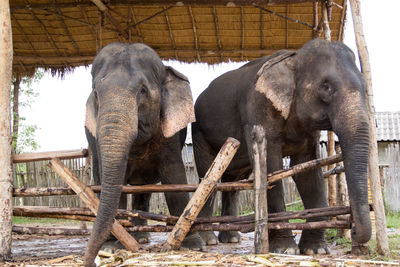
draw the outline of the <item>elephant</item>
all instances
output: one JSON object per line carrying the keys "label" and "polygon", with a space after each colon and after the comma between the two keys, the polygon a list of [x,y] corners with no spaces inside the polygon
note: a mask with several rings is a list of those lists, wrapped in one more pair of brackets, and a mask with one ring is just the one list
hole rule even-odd
{"label": "elephant", "polygon": [[[122,185],[141,185],[161,182],[165,184],[188,184],[181,155],[182,143],[186,135],[186,125],[195,120],[192,95],[188,78],[171,67],[165,66],[155,51],[147,45],[139,43],[128,44],[120,43],[111,43],[100,50],[92,63],[92,91],[87,101],[86,110],[85,133],[92,153],[93,169],[93,176],[96,184],[102,184],[98,212],[85,253],[85,266],[92,266],[97,253],[110,234],[113,221],[119,206],[124,206],[127,201],[120,201]],[[177,216],[181,214],[189,200],[189,193],[165,193],[170,214]],[[150,194],[136,194],[132,205],[134,209],[148,210]],[[197,232],[188,235],[183,244],[193,248],[201,248],[204,244]],[[135,236],[139,241],[148,242],[148,233]],[[133,224],[143,224],[143,221],[136,219]]]}
{"label": "elephant", "polygon": [[[235,137],[242,144],[221,179],[225,182],[248,178],[252,171],[252,148],[251,133],[253,126],[260,125],[264,129],[267,143],[267,168],[268,174],[282,169],[282,157],[290,156],[291,166],[319,158],[319,139],[321,130],[333,130],[339,139],[344,161],[346,178],[354,222],[351,233],[354,240],[360,243],[366,243],[371,238],[371,224],[369,214],[367,178],[369,145],[369,125],[364,77],[355,64],[355,55],[344,43],[315,39],[309,41],[296,51],[278,51],[272,55],[259,58],[249,62],[241,67],[223,74],[212,81],[196,100],[195,107],[196,122],[192,124],[194,153],[199,177],[203,177],[220,147],[228,137]],[[269,230],[270,252],[297,254],[322,254],[329,253],[323,230],[303,230],[299,244],[295,243],[291,230]],[[326,189],[320,168],[293,176],[305,209],[328,206]],[[285,211],[282,182],[273,183],[273,188],[267,191],[268,213]],[[220,242],[240,242],[240,235],[233,231],[219,232],[218,240],[214,232],[202,232],[201,236],[208,245]],[[222,215],[237,215],[237,192],[222,192]],[[211,216],[213,203],[210,197],[199,216]],[[314,221],[325,218],[307,220]]]}

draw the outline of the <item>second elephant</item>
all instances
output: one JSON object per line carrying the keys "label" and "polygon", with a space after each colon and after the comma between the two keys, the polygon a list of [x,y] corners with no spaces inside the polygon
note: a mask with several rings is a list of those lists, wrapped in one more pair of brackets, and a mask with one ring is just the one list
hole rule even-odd
{"label": "second elephant", "polygon": [[[354,225],[352,231],[352,238],[359,243],[367,242],[371,235],[367,187],[369,129],[364,78],[356,67],[354,54],[344,44],[317,39],[308,42],[296,52],[284,51],[252,61],[238,69],[226,73],[212,81],[208,88],[200,95],[195,104],[196,121],[193,125],[193,139],[196,164],[200,178],[204,176],[213,159],[227,137],[233,137],[241,141],[241,146],[222,178],[224,182],[247,178],[252,171],[251,152],[251,130],[254,125],[262,125],[265,131],[267,140],[267,161],[268,173],[282,169],[282,157],[290,156],[292,166],[319,157],[319,130],[332,130],[338,135],[343,155]],[[293,176],[306,209],[328,206],[327,197],[321,170],[320,169]],[[328,252],[323,230],[303,230],[299,245],[300,252],[308,254]],[[298,253],[298,248],[289,230],[270,230],[270,251],[275,252]],[[268,191],[268,204],[269,212],[285,211],[282,183],[278,181],[273,188]],[[237,215],[237,192],[222,192],[222,215]],[[237,232],[219,232],[219,242],[238,242],[240,238]],[[210,244],[217,243],[216,236],[211,232],[202,233],[203,240]],[[210,216],[212,212],[212,204],[210,200],[201,212],[200,216]]]}
{"label": "second elephant", "polygon": [[[187,183],[184,166],[182,160],[179,133],[190,122],[194,120],[193,102],[189,83],[186,77],[170,67],[165,66],[155,51],[146,45],[137,43],[132,44],[112,43],[102,49],[95,58],[92,66],[93,90],[87,102],[85,129],[90,148],[93,153],[93,174],[96,184],[101,184],[100,202],[97,215],[85,254],[85,266],[93,266],[95,257],[100,248],[109,235],[120,200],[122,184],[140,185],[160,182],[164,184],[179,183]],[[189,199],[189,195],[185,193],[165,193],[170,213],[179,217]],[[134,199],[134,208],[147,210],[149,203],[150,194],[135,194]],[[191,247],[201,248],[202,240],[197,234],[191,234],[187,243]],[[139,238],[146,242],[146,236],[140,234]],[[133,223],[143,223],[137,220]]]}

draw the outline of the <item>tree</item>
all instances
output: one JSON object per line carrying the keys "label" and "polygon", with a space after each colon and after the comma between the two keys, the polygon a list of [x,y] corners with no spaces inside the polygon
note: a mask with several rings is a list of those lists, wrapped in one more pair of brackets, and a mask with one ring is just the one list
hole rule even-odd
{"label": "tree", "polygon": [[[43,70],[37,70],[33,77],[23,77],[19,76],[13,77],[11,89],[11,97],[13,114],[12,117],[12,144],[13,152],[16,154],[24,152],[37,150],[39,146],[35,140],[35,133],[37,129],[36,125],[24,124],[25,118],[19,115],[19,107],[30,107],[34,100],[39,94],[33,90],[32,86],[37,83],[43,78],[44,74]],[[22,103],[19,96],[24,95],[26,100]]]}

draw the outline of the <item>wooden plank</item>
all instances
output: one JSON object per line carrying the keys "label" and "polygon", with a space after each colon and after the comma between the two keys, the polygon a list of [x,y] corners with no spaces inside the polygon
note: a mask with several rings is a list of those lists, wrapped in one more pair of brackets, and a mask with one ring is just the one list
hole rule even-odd
{"label": "wooden plank", "polygon": [[228,166],[234,155],[239,147],[240,142],[233,138],[228,138],[227,140],[217,155],[214,161],[208,170],[204,178],[199,185],[198,189],[194,193],[168,238],[161,251],[169,251],[172,249],[178,249],[186,235],[189,231],[191,227],[208,198],[214,189],[216,184]]}
{"label": "wooden plank", "polygon": [[254,184],[254,189],[255,221],[255,237],[254,241],[255,251],[256,254],[265,254],[269,252],[268,229],[268,216],[267,193],[267,143],[264,130],[260,124],[253,127],[251,135],[252,141],[253,164]]}
{"label": "wooden plank", "polygon": [[[67,169],[60,159],[55,158],[50,161],[50,166],[76,193],[89,208],[91,211],[97,215],[97,211],[99,204],[99,200],[93,191],[84,184]],[[114,219],[114,223],[111,230],[114,236],[129,250],[133,251],[137,251],[140,247],[136,240],[124,229],[118,221]]]}
{"label": "wooden plank", "polygon": [[9,258],[11,255],[11,250],[12,204],[12,188],[13,186],[11,162],[12,149],[11,142],[12,139],[11,134],[10,120],[11,116],[10,104],[11,102],[10,91],[12,75],[13,48],[9,1],[0,1],[0,19],[1,31],[0,46],[0,64],[1,68],[0,75],[0,212],[0,260]]}
{"label": "wooden plank", "polygon": [[350,0],[354,28],[359,57],[362,71],[366,79],[367,107],[368,107],[370,132],[369,157],[369,176],[371,184],[373,203],[375,215],[377,250],[378,253],[384,255],[389,255],[389,250],[388,239],[386,229],[386,219],[379,175],[378,156],[376,133],[376,123],[373,102],[373,95],[371,71],[369,60],[369,56],[364,34],[359,0]]}
{"label": "wooden plank", "polygon": [[57,151],[43,152],[29,153],[25,153],[14,155],[13,156],[13,163],[18,163],[36,161],[51,160],[52,158],[67,159],[86,157],[88,153],[88,149],[80,149],[78,150],[67,150]]}

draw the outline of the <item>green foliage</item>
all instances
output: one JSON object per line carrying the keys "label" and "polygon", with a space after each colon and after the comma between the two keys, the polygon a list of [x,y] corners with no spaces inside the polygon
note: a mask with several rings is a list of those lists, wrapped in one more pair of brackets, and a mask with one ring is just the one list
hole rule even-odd
{"label": "green foliage", "polygon": [[[18,133],[12,133],[13,137],[13,148],[16,153],[31,152],[37,150],[39,146],[35,139],[36,129],[37,131],[37,126],[28,124],[25,123],[25,118],[20,116],[19,114],[13,114],[13,125],[15,123],[14,118],[17,117],[18,119]],[[39,94],[35,92],[32,86],[37,83],[43,78],[44,74],[43,70],[38,70],[32,78],[24,77],[21,79],[20,86],[18,94],[19,94],[18,100],[19,100],[18,106],[20,107],[29,108]],[[13,78],[13,81],[11,89],[11,105],[13,105],[14,95],[14,83],[17,78]]]}

